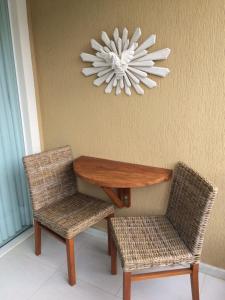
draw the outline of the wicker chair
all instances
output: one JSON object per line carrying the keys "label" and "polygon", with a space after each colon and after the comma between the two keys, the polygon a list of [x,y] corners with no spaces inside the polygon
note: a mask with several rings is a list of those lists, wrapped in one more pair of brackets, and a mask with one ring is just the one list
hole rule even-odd
{"label": "wicker chair", "polygon": [[[76,281],[74,250],[74,237],[78,234],[99,221],[106,218],[109,226],[109,219],[114,213],[114,207],[111,205],[99,199],[82,194],[77,191],[76,180],[73,170],[72,162],[73,162],[71,149],[68,145],[64,147],[55,149],[37,154],[24,157],[23,161],[28,180],[33,209],[35,232],[35,255],[41,255],[41,228],[44,228],[66,244],[68,268],[69,285],[74,285]],[[110,237],[108,234],[108,250],[110,255],[110,249],[109,244]]]}
{"label": "wicker chair", "polygon": [[[209,216],[217,191],[217,189],[197,173],[182,163],[178,163],[174,171],[173,179],[167,211],[164,216],[134,217],[117,217],[111,219],[110,224],[113,237],[111,241],[111,270],[112,274],[116,274],[116,262],[117,248],[119,253],[123,269],[123,300],[131,300],[131,282],[139,280],[177,275],[189,274],[191,278],[192,296],[192,300],[199,300],[199,293],[198,278],[199,264],[204,235]],[[132,272],[154,267],[162,267],[169,266],[173,267],[165,271],[137,274],[132,274]],[[173,269],[175,265],[186,265],[186,267]]]}

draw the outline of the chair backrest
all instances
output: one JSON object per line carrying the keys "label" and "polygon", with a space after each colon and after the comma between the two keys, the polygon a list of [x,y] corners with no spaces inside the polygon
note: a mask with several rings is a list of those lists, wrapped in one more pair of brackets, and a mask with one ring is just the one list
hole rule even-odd
{"label": "chair backrest", "polygon": [[210,183],[196,172],[183,163],[179,162],[175,168],[173,178],[168,206],[166,214],[168,218],[184,242],[196,259],[196,261],[199,261],[201,253],[205,230],[209,217],[215,197],[217,193],[217,188]]}
{"label": "chair backrest", "polygon": [[76,182],[76,178],[73,171],[73,159],[72,152],[70,146],[67,146],[24,157],[23,160],[25,170],[28,180],[29,188],[32,201],[33,210],[35,211],[48,205],[54,202],[61,200],[66,197],[68,197],[76,193],[77,187]]}

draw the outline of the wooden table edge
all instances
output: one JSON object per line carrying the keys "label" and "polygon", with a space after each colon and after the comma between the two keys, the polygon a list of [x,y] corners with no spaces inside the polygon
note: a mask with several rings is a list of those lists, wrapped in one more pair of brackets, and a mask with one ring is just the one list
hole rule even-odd
{"label": "wooden table edge", "polygon": [[[98,186],[102,188],[103,190],[117,207],[121,208],[124,207],[130,207],[131,203],[131,196],[130,189],[133,188],[143,188],[148,186],[157,184],[168,181],[171,179],[173,172],[171,169],[154,167],[143,165],[130,163],[111,160],[87,156],[81,156],[73,160],[73,169],[77,176],[87,182]],[[130,165],[140,167],[158,169],[165,171],[167,171],[167,174],[162,176],[161,178],[157,178],[153,181],[149,182],[132,184],[126,184],[118,185],[110,184],[108,181],[106,185],[106,183],[100,180],[96,179],[92,179],[78,172],[75,164],[79,161],[85,158],[107,162],[107,161],[116,163],[124,165]],[[117,192],[114,191],[116,188]]]}

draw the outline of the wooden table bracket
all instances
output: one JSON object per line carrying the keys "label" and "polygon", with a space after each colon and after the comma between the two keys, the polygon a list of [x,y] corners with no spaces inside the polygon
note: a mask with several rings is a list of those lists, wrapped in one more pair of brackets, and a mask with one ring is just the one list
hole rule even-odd
{"label": "wooden table bracket", "polygon": [[115,190],[111,188],[106,187],[102,187],[103,190],[112,201],[118,208],[129,207],[131,206],[131,197],[130,188],[119,188]]}
{"label": "wooden table bracket", "polygon": [[123,202],[124,206],[126,207],[130,207],[131,205],[131,189],[129,188],[118,188],[117,190],[118,196]]}

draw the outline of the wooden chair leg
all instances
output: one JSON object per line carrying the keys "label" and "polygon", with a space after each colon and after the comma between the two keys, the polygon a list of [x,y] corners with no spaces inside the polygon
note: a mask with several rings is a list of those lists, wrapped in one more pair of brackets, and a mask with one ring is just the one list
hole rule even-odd
{"label": "wooden chair leg", "polygon": [[41,253],[41,226],[39,222],[35,220],[34,223],[34,229],[35,245],[35,253],[38,257]]}
{"label": "wooden chair leg", "polygon": [[194,264],[190,267],[192,268],[191,280],[192,296],[192,300],[199,300],[199,277],[198,279],[199,271],[199,264]]}
{"label": "wooden chair leg", "polygon": [[131,298],[131,272],[123,272],[123,300],[130,300]]}
{"label": "wooden chair leg", "polygon": [[111,240],[110,244],[111,252],[111,273],[112,275],[116,275],[117,273],[117,251],[114,240],[113,239],[112,237]]}
{"label": "wooden chair leg", "polygon": [[66,239],[66,247],[67,255],[68,273],[68,280],[70,285],[72,286],[76,284],[75,264],[74,249],[74,240],[72,239]]}
{"label": "wooden chair leg", "polygon": [[106,218],[107,222],[107,226],[108,238],[108,255],[111,256],[111,239],[112,239],[111,235],[110,222],[110,218],[115,216],[113,215],[115,214],[112,214]]}

